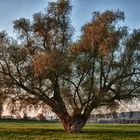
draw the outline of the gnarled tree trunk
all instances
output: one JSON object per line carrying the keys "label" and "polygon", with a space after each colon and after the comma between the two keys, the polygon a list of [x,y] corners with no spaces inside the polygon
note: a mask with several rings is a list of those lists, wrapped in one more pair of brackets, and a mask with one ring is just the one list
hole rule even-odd
{"label": "gnarled tree trunk", "polygon": [[87,121],[88,117],[86,117],[82,115],[72,116],[68,116],[60,114],[57,114],[60,120],[61,121],[66,132],[73,133],[77,133],[81,132],[81,131],[85,125]]}

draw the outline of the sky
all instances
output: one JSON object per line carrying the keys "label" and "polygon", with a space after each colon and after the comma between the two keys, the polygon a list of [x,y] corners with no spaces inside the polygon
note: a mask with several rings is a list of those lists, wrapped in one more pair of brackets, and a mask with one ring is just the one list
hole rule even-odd
{"label": "sky", "polygon": [[[126,17],[125,22],[124,24],[128,25],[131,29],[140,27],[140,0],[71,0],[72,2],[73,8],[71,16],[71,20],[73,25],[75,29],[75,36],[79,37],[81,26],[83,26],[86,22],[90,21],[92,16],[91,16],[93,11],[104,11],[108,9],[118,10],[119,9],[125,13]],[[0,31],[5,30],[11,37],[13,34],[13,21],[21,17],[29,18],[31,19],[33,14],[36,12],[42,11],[43,10],[47,7],[48,3],[48,2],[55,1],[57,0],[0,0]]]}

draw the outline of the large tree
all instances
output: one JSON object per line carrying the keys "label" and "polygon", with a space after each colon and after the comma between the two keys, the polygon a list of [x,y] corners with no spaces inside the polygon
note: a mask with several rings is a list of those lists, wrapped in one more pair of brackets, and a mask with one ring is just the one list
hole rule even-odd
{"label": "large tree", "polygon": [[14,28],[18,33],[18,40],[16,41],[9,39],[5,36],[1,36],[0,41],[0,71],[1,81],[5,88],[9,88],[13,90],[15,94],[13,97],[18,100],[22,98],[29,101],[33,104],[36,102],[42,102],[50,106],[62,123],[67,132],[79,132],[85,125],[89,116],[94,109],[103,106],[115,106],[121,101],[128,101],[134,98],[138,98],[140,90],[140,62],[139,64],[140,56],[140,30],[135,30],[129,34],[128,27],[122,27],[118,24],[120,20],[124,20],[124,14],[120,11],[106,11],[102,13],[98,12],[93,13],[93,17],[90,22],[83,26],[81,36],[77,41],[73,42],[71,38],[73,33],[73,29],[71,25],[69,16],[71,12],[71,6],[70,1],[64,0],[57,0],[59,1],[49,3],[47,10],[44,12],[40,12],[33,15],[33,20],[29,21],[28,19],[22,18],[14,21]]}

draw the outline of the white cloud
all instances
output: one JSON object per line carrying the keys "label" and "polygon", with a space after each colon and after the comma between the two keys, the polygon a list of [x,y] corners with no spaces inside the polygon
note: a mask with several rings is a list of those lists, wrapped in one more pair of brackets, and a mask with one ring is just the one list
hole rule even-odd
{"label": "white cloud", "polygon": [[57,0],[50,0],[53,2],[57,2]]}

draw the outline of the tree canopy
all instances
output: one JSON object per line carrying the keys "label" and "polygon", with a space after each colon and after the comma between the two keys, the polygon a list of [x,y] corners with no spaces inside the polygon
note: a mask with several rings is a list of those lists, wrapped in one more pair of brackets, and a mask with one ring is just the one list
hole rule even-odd
{"label": "tree canopy", "polygon": [[32,22],[28,19],[22,18],[14,21],[14,30],[17,32],[18,36],[17,40],[10,39],[3,33],[0,34],[0,73],[2,90],[4,91],[8,89],[15,94],[11,95],[17,100],[23,99],[33,104],[41,102],[51,107],[53,112],[58,116],[64,127],[67,132],[77,132],[81,131],[93,109],[103,106],[116,106],[121,101],[128,101],[134,98],[139,98],[140,94],[140,29],[134,29],[131,33],[128,28],[129,27],[120,26],[119,21],[125,18],[124,13],[118,10],[114,11],[112,10],[108,10],[102,13],[98,12],[94,12],[91,21],[83,26],[81,32],[81,36],[75,41],[72,40],[72,36],[74,31],[70,21],[70,15],[72,7],[70,1],[64,0],[57,0],[59,1],[49,3],[47,10],[44,12],[34,13]]}

